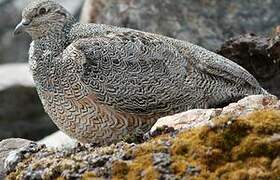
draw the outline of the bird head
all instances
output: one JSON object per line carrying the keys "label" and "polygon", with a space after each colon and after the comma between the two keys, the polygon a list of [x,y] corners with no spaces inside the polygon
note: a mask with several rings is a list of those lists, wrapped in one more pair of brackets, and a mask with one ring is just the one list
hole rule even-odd
{"label": "bird head", "polygon": [[50,33],[53,32],[61,31],[62,28],[68,23],[74,21],[74,17],[63,7],[56,2],[51,0],[34,0],[26,6],[22,13],[22,20],[16,27],[14,33],[16,35],[26,32],[33,38],[31,39],[37,39],[41,37],[46,36]]}

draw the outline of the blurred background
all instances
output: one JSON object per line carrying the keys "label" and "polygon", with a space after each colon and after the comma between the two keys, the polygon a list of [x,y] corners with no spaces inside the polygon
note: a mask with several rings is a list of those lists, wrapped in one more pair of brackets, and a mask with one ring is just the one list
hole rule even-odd
{"label": "blurred background", "polygon": [[[264,52],[258,52],[257,50],[262,51],[262,47],[266,52],[271,46],[271,35],[274,39],[273,31],[280,23],[280,0],[274,0],[165,0],[57,0],[64,6],[82,23],[101,23],[114,25],[158,33],[183,40],[189,41],[226,56],[240,64],[257,77],[261,84],[272,93],[280,96],[279,90],[280,86],[279,59],[266,56]],[[16,25],[21,19],[21,12],[23,8],[30,0],[0,0],[0,140],[11,137],[19,137],[34,140],[38,140],[58,130],[45,113],[38,98],[27,63],[29,45],[31,40],[27,35],[23,35],[16,37],[13,36],[13,30]],[[245,54],[249,54],[246,60],[241,60],[240,52],[235,52],[236,48],[230,39],[236,37],[232,40],[240,40],[239,36],[248,33],[255,33],[259,36],[252,34],[245,36],[245,41],[238,41],[237,48],[241,47]],[[250,49],[258,49],[250,53]],[[229,51],[228,47],[230,42],[231,47]],[[259,44],[264,45],[259,48]],[[253,56],[256,52],[258,56]]]}

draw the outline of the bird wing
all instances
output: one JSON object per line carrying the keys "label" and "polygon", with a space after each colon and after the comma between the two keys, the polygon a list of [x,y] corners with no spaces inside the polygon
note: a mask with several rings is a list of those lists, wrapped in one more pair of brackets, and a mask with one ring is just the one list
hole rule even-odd
{"label": "bird wing", "polygon": [[[126,112],[147,114],[157,112],[179,112],[187,109],[201,107],[205,104],[209,94],[205,93],[206,89],[211,87],[210,76],[225,79],[214,83],[219,83],[219,88],[227,84],[227,88],[238,85],[242,91],[240,94],[244,94],[251,89],[257,88],[261,89],[258,83],[253,76],[240,66],[218,55],[198,46],[182,41],[175,40],[157,35],[135,31],[127,31],[87,38],[77,40],[70,45],[75,48],[75,53],[80,53],[79,61],[82,67],[79,77],[82,81],[89,89],[96,101],[113,107],[117,110]],[[207,78],[200,80],[209,86],[201,88],[197,79],[203,77]],[[198,75],[202,77],[194,77]]]}
{"label": "bird wing", "polygon": [[221,77],[230,81],[232,81],[237,84],[239,84],[240,87],[244,85],[246,86],[250,86],[253,88],[257,88],[261,89],[260,85],[259,84],[255,78],[246,70],[237,64],[219,55],[196,45],[186,42],[179,41],[182,43],[178,43],[174,46],[178,46],[178,49],[182,49],[179,51],[183,54],[182,55],[189,58],[193,66],[197,69],[205,73],[216,76],[217,77]]}
{"label": "bird wing", "polygon": [[150,34],[139,32],[124,32],[122,33],[115,33],[111,35],[106,35],[98,37],[88,38],[78,40],[71,44],[77,51],[82,53],[84,58],[80,59],[83,69],[80,74],[80,78],[96,97],[98,102],[114,107],[117,110],[133,113],[140,113],[147,114],[155,112],[165,112],[169,111],[182,101],[188,94],[184,93],[184,89],[189,88],[183,85],[186,77],[186,72],[187,60],[179,53],[175,47]]}

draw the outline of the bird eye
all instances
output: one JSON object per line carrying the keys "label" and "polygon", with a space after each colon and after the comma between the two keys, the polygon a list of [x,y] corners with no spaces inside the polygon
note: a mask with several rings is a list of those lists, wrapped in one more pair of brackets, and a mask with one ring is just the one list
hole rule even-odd
{"label": "bird eye", "polygon": [[47,10],[45,8],[41,8],[39,11],[40,16],[41,15],[46,14]]}

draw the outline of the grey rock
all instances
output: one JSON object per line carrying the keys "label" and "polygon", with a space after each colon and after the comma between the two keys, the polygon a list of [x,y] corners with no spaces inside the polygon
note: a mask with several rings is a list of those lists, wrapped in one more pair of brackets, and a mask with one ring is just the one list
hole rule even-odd
{"label": "grey rock", "polygon": [[56,126],[52,122],[48,116],[44,111],[36,91],[34,85],[32,78],[29,72],[28,65],[26,64],[7,64],[0,66],[0,131],[0,140],[13,137],[18,137],[35,140],[38,140],[53,132],[57,130]]}
{"label": "grey rock", "polygon": [[31,156],[31,154],[35,153],[46,147],[44,145],[40,145],[34,142],[30,142],[30,141],[28,142],[24,142],[24,144],[20,145],[19,148],[17,148],[12,151],[11,150],[5,160],[4,164],[4,168],[7,173],[11,172],[15,169],[19,162],[23,161],[22,160]]}
{"label": "grey rock", "polygon": [[245,1],[241,0],[231,1],[209,0],[160,0],[136,0],[87,0],[85,4],[81,19],[82,22],[92,22],[109,24],[127,27],[153,32],[161,33],[168,36],[192,42],[211,50],[217,49],[225,40],[231,37],[249,32],[268,33],[279,23],[280,19],[279,11],[280,5],[280,1],[276,0],[251,0]]}
{"label": "grey rock", "polygon": [[[110,147],[99,147],[99,148],[88,146],[84,146],[80,145],[69,149],[56,150],[52,148],[47,148],[43,145],[32,143],[26,146],[11,153],[5,162],[8,172],[12,172],[16,170],[19,162],[23,162],[23,159],[33,158],[46,160],[45,162],[48,163],[46,158],[52,155],[52,159],[61,159],[54,164],[51,164],[55,166],[58,164],[56,163],[61,164],[61,170],[58,170],[62,177],[66,179],[82,179],[82,175],[85,171],[89,172],[89,168],[93,172],[98,176],[104,177],[108,177],[111,173],[111,167],[112,162],[119,160],[119,155],[124,153],[127,148],[133,147],[133,145],[127,144],[121,142],[115,145],[111,145]],[[45,177],[49,177],[46,179],[56,179],[56,173],[52,173],[53,168],[47,169],[42,169],[38,170],[33,168],[28,167],[23,175],[24,179],[44,179]],[[81,155],[79,158],[81,162],[87,162],[80,166],[76,166],[75,160],[71,158],[65,161],[60,158],[73,157],[71,156],[77,153]],[[68,166],[71,169],[67,169]]]}
{"label": "grey rock", "polygon": [[109,161],[110,157],[109,155],[105,155],[105,156],[96,157],[92,159],[91,158],[89,163],[92,168],[101,167],[103,166]]}
{"label": "grey rock", "polygon": [[28,51],[28,46],[30,42],[29,38],[25,36],[15,37],[13,37],[13,30],[20,18],[20,11],[16,5],[13,0],[8,1],[6,0],[7,1],[2,1],[0,4],[0,40],[0,63],[20,62],[24,62],[27,60],[28,54],[26,54],[27,49]]}
{"label": "grey rock", "polygon": [[44,111],[36,91],[34,87],[14,86],[1,91],[0,92],[0,140],[12,137],[18,137],[35,140],[38,140],[53,132],[57,130],[56,126],[52,122],[48,116]]}
{"label": "grey rock", "polygon": [[[170,169],[168,167],[170,166],[171,162],[171,158],[169,153],[157,153],[153,154],[153,163],[155,167],[155,170],[156,168],[158,172],[159,171],[162,175],[160,176],[169,175],[170,173]],[[166,179],[165,177],[164,179]]]}
{"label": "grey rock", "polygon": [[6,171],[4,168],[4,164],[5,160],[9,155],[9,153],[17,149],[21,148],[25,146],[28,146],[31,142],[31,141],[23,139],[17,139],[13,138],[15,139],[7,139],[0,142],[0,179],[4,179],[4,178]]}

